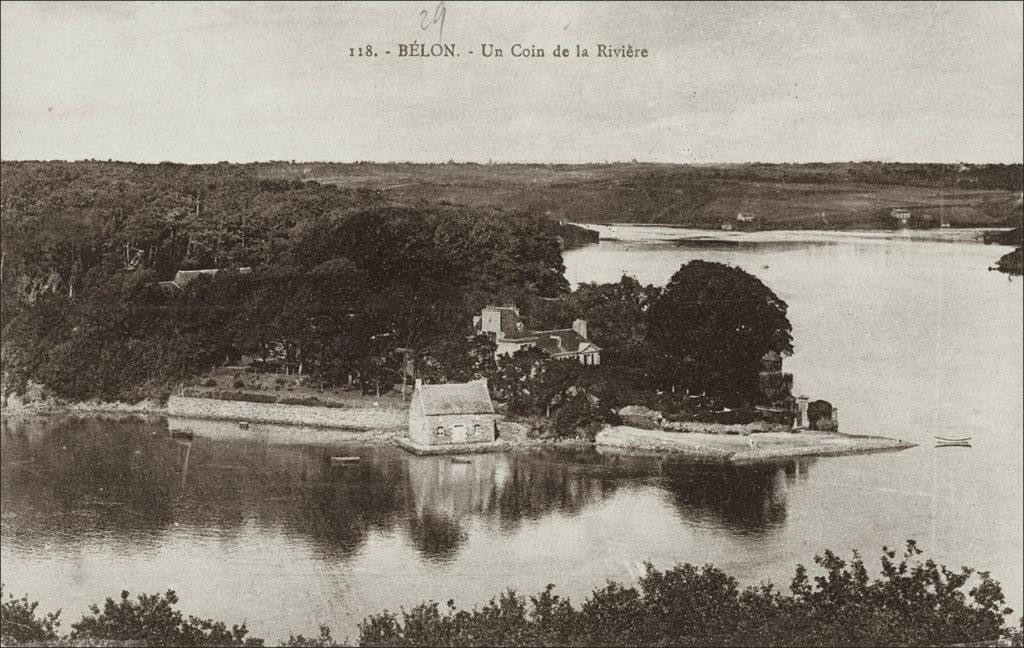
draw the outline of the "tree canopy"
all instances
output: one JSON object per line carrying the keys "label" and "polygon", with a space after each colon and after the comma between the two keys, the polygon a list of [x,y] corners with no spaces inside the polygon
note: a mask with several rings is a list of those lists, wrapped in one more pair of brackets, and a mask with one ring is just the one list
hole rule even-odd
{"label": "tree canopy", "polygon": [[753,400],[758,390],[757,378],[762,357],[771,350],[784,355],[792,353],[791,325],[787,317],[787,304],[756,277],[741,269],[714,262],[696,260],[682,265],[650,308],[648,319],[648,332],[653,354],[661,370],[661,379],[671,385],[679,385],[698,392],[707,391]]}

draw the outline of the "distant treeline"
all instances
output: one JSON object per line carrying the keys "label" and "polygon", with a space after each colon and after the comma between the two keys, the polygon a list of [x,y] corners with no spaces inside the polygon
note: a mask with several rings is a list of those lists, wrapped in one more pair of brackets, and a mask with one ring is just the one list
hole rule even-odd
{"label": "distant treeline", "polygon": [[766,182],[805,183],[850,183],[884,185],[899,185],[938,188],[981,189],[1020,191],[1024,186],[1024,164],[908,163],[872,161],[824,163],[749,163],[727,164],[672,164],[627,162],[596,164],[510,164],[451,163],[437,164],[360,162],[352,163],[271,161],[242,165],[254,168],[258,175],[266,177],[294,178],[298,172],[310,178],[327,179],[349,175],[357,171],[368,173],[448,173],[454,177],[484,173],[499,176],[544,173],[606,174],[610,172],[668,172],[702,178]]}
{"label": "distant treeline", "polygon": [[405,200],[439,201],[539,213],[574,222],[605,223],[662,223],[705,228],[737,223],[738,214],[755,217],[744,227],[758,229],[894,229],[900,224],[889,215],[894,207],[912,210],[911,227],[945,224],[955,227],[999,226],[1020,213],[1024,171],[1021,164],[914,164],[871,162],[819,164],[775,164],[689,165],[626,163],[581,165],[318,163],[269,162],[249,165],[259,177],[312,180],[352,188],[372,189]]}

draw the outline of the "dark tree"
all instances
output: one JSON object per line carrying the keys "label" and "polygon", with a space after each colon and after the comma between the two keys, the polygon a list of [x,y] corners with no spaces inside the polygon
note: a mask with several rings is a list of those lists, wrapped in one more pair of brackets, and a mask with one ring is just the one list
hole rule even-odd
{"label": "dark tree", "polygon": [[645,321],[648,310],[661,293],[656,286],[643,286],[633,277],[623,275],[619,282],[606,284],[585,283],[580,285],[572,296],[579,311],[588,322],[588,337],[601,347],[606,360],[615,360],[624,355],[636,353],[644,344],[646,333]]}
{"label": "dark tree", "polygon": [[721,396],[732,403],[756,399],[762,356],[771,350],[785,355],[792,353],[791,325],[787,318],[787,305],[756,277],[738,268],[718,263],[695,260],[680,267],[648,313],[648,332],[655,369],[666,386],[677,386]]}

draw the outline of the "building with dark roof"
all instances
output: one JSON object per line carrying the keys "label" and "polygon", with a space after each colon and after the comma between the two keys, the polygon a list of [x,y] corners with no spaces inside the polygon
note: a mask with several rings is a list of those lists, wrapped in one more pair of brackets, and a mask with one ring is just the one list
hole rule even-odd
{"label": "building with dark roof", "polygon": [[487,381],[483,379],[466,383],[453,383],[434,385],[427,385],[418,380],[410,402],[409,415],[409,439],[415,444],[423,447],[459,444],[491,443],[495,441],[498,416],[495,411],[488,390]]}
{"label": "building with dark roof", "polygon": [[531,330],[526,327],[517,309],[513,306],[488,306],[481,310],[481,315],[474,318],[475,331],[488,334],[496,343],[496,357],[513,354],[520,349],[535,346],[554,358],[565,359],[577,359],[582,365],[595,366],[600,364],[600,348],[587,338],[587,322],[582,319],[575,320],[571,328],[548,330]]}

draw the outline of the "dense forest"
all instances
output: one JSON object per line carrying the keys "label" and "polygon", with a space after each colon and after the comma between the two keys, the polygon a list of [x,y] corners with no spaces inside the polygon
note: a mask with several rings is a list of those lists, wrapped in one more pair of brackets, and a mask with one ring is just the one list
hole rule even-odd
{"label": "dense forest", "polygon": [[[404,205],[373,194],[309,182],[264,180],[238,167],[85,163],[4,164],[2,188],[3,363],[5,391],[16,391],[32,378],[68,398],[136,399],[164,391],[176,382],[247,352],[262,355],[272,347],[290,364],[328,372],[340,362],[339,372],[374,373],[387,348],[421,348],[467,326],[473,312],[489,301],[553,295],[566,291],[558,223],[543,217],[440,205]],[[215,277],[200,277],[185,290],[166,292],[156,282],[172,278],[178,269],[227,268]],[[250,275],[230,271],[242,267],[255,268]]]}
{"label": "dense forest", "polygon": [[[608,285],[585,284],[571,292],[564,276],[562,249],[591,241],[594,234],[542,214],[423,201],[402,202],[385,193],[326,184],[257,177],[251,167],[84,163],[5,163],[2,187],[3,394],[22,393],[32,383],[44,385],[53,396],[74,401],[159,399],[217,367],[253,357],[264,369],[309,376],[323,387],[357,387],[377,393],[410,379],[409,359],[417,376],[441,382],[488,377],[495,395],[513,414],[550,416],[562,435],[610,420],[615,407],[632,403],[652,404],[674,416],[702,418],[721,404],[684,398],[687,392],[707,393],[734,407],[774,401],[789,394],[764,395],[759,382],[763,354],[793,350],[785,303],[752,275],[720,264],[688,263],[663,290],[626,278]],[[590,337],[603,349],[604,363],[598,369],[554,361],[535,349],[495,360],[493,341],[472,336],[471,320],[484,304],[516,303],[535,329],[563,327],[578,317],[590,321]],[[180,269],[219,269],[217,275],[199,274],[184,285],[169,282]],[[761,304],[763,308],[728,309],[728,303]]]}

